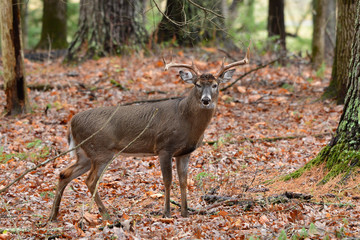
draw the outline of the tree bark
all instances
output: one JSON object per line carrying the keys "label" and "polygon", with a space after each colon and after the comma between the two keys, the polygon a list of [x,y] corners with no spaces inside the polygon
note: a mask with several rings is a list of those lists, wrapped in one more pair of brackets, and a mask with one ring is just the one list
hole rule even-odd
{"label": "tree bark", "polygon": [[325,19],[326,19],[325,40],[325,58],[326,62],[329,66],[333,64],[334,54],[336,35],[336,1],[334,0],[327,0],[326,9],[326,15]]}
{"label": "tree bark", "polygon": [[280,42],[279,43],[283,51],[286,51],[286,35],[284,17],[284,0],[269,0],[268,17],[268,23],[267,27],[268,31],[268,37],[272,37],[277,36],[276,42]]}
{"label": "tree bark", "polygon": [[35,48],[38,49],[66,49],[68,45],[67,40],[67,27],[66,23],[67,17],[67,0],[43,0],[43,7],[42,28],[41,37],[39,42]]}
{"label": "tree bark", "polygon": [[356,0],[357,16],[354,31],[354,37],[351,44],[346,44],[351,51],[351,60],[349,66],[349,73],[347,78],[348,82],[348,89],[345,101],[344,109],[335,135],[329,144],[321,150],[317,157],[308,163],[301,169],[289,175],[288,178],[296,177],[301,175],[306,170],[323,163],[329,171],[322,181],[324,183],[330,179],[340,174],[343,174],[343,180],[347,179],[354,170],[355,167],[360,167],[360,103],[360,22],[360,0]]}
{"label": "tree bark", "polygon": [[21,4],[20,8],[21,14],[21,19],[22,37],[23,49],[26,49],[27,47],[27,25],[28,7],[28,1],[24,0],[21,0]]}
{"label": "tree bark", "polygon": [[201,42],[209,42],[214,41],[219,45],[225,46],[227,48],[235,47],[227,37],[226,34],[225,18],[221,15],[221,1],[215,0],[204,1],[188,0],[168,0],[167,2],[166,9],[156,31],[155,31],[153,39],[158,42],[174,41],[181,46],[193,46]]}
{"label": "tree bark", "polygon": [[97,0],[89,1],[85,0],[81,0],[80,5],[79,26],[73,41],[69,47],[66,59],[69,61],[80,61],[97,56],[103,56],[117,54],[125,52],[129,50],[134,46],[144,42],[147,34],[145,30],[142,26],[142,16],[139,12],[141,8],[141,1],[135,0],[111,0],[107,1]]}
{"label": "tree bark", "polygon": [[6,109],[7,115],[15,115],[25,113],[29,110],[28,96],[27,96],[23,57],[20,12],[20,0],[13,0],[11,1],[0,1],[0,15],[2,55],[4,74],[4,86],[6,97]]}
{"label": "tree bark", "polygon": [[332,69],[332,74],[330,83],[323,95],[323,98],[335,98],[338,104],[344,103],[345,96],[347,92],[348,68],[351,55],[351,50],[349,47],[349,42],[353,41],[354,32],[354,28],[356,16],[356,0],[338,0],[337,3],[338,12],[336,34],[336,41],[334,61]]}
{"label": "tree bark", "polygon": [[314,21],[312,45],[312,67],[316,70],[317,70],[321,67],[324,62],[325,40],[326,14],[326,0],[313,0],[314,2]]}

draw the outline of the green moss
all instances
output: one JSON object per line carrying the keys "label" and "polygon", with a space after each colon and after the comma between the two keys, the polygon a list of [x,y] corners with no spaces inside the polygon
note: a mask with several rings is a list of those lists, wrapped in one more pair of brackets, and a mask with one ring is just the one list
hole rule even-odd
{"label": "green moss", "polygon": [[306,164],[301,168],[285,176],[284,176],[283,180],[285,181],[289,181],[288,180],[300,177],[304,172],[310,170],[312,167],[317,166],[322,163],[327,156],[330,150],[330,148],[329,146],[325,146],[319,153],[316,157]]}
{"label": "green moss", "polygon": [[331,179],[341,174],[345,176],[351,173],[352,170],[355,166],[360,167],[360,151],[353,150],[348,147],[350,145],[343,143],[339,143],[331,147],[329,146],[324,147],[317,156],[303,167],[294,172],[287,175],[282,179],[286,181],[291,179],[300,177],[304,172],[310,170],[312,167],[320,165],[321,163],[325,163],[325,166],[329,171],[326,176],[322,179],[320,183],[325,183]]}

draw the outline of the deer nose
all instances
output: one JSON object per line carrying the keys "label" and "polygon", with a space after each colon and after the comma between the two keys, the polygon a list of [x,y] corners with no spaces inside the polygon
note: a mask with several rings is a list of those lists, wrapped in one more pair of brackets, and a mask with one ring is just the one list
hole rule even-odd
{"label": "deer nose", "polygon": [[208,106],[210,104],[211,100],[211,98],[207,96],[204,96],[201,100],[203,105],[206,106]]}

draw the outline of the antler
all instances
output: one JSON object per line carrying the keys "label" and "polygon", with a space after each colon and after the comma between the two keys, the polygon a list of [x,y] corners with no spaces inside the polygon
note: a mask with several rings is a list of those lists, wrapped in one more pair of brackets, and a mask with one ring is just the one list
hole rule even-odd
{"label": "antler", "polygon": [[163,57],[163,61],[165,65],[164,70],[168,70],[170,68],[175,67],[179,67],[186,68],[194,72],[197,76],[201,75],[199,71],[193,62],[192,61],[192,65],[185,64],[175,63],[172,62],[172,57],[170,63],[166,63],[165,59]]}
{"label": "antler", "polygon": [[250,46],[249,44],[246,55],[244,59],[224,66],[225,58],[224,56],[221,67],[219,71],[216,75],[216,77],[220,77],[225,71],[236,66],[247,64],[249,61],[249,56]]}

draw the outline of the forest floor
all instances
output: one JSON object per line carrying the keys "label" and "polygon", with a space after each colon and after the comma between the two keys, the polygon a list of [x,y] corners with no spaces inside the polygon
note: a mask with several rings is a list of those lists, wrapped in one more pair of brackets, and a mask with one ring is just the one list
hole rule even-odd
{"label": "forest floor", "polygon": [[[220,93],[217,112],[205,133],[204,144],[193,153],[190,161],[188,181],[188,207],[200,210],[186,218],[180,217],[180,208],[175,204],[170,205],[173,218],[163,218],[164,189],[159,163],[156,157],[134,158],[119,157],[111,164],[100,185],[99,192],[112,217],[112,221],[103,221],[95,206],[89,213],[90,194],[84,182],[86,176],[73,180],[65,190],[60,209],[58,221],[44,225],[50,213],[59,172],[75,160],[67,154],[28,174],[5,192],[0,194],[0,239],[59,239],[64,238],[105,239],[284,239],[353,239],[360,236],[360,195],[359,178],[352,175],[345,180],[340,177],[324,185],[318,184],[326,170],[321,166],[308,172],[298,179],[282,182],[281,177],[299,168],[316,156],[322,147],[328,144],[337,126],[343,107],[331,101],[320,101],[320,96],[329,82],[330,69],[325,69],[323,73],[313,71],[304,59],[291,59],[285,67],[274,65],[263,68],[248,75],[232,87]],[[0,120],[0,189],[7,185],[24,171],[67,149],[66,134],[68,122],[74,114],[90,108],[120,104],[143,100],[183,96],[192,86],[181,82],[176,70],[164,71],[161,56],[136,56],[105,58],[88,61],[76,66],[66,66],[57,61],[41,63],[25,60],[27,82],[32,89],[38,84],[51,85],[52,89],[29,90],[32,112],[15,118],[3,116]],[[194,53],[197,57],[194,62],[202,71],[217,72],[222,56],[209,49],[200,49],[195,54],[193,50],[178,51],[174,60],[178,62],[190,63]],[[249,65],[238,67],[233,80],[262,63],[270,61],[270,57],[266,56],[261,59],[252,59]],[[175,202],[180,202],[180,191],[174,165],[174,174],[171,197]],[[1,110],[5,105],[5,93],[0,90]],[[233,56],[241,60],[243,54]],[[102,227],[119,222],[113,226]]]}

